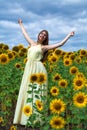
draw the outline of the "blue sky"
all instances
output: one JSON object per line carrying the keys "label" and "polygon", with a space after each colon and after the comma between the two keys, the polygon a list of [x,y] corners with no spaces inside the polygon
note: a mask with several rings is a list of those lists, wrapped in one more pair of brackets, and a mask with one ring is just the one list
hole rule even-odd
{"label": "blue sky", "polygon": [[19,44],[23,44],[25,47],[29,45],[28,44],[23,35],[21,31],[20,27],[18,23],[18,18],[21,18],[26,29],[29,35],[32,39],[36,41],[38,33],[43,29],[44,29],[48,30],[49,34],[49,44],[53,44],[59,42],[70,32],[74,30],[75,32],[75,36],[70,38],[69,40],[65,45],[60,48],[66,51],[76,51],[80,49],[87,49],[87,0],[42,0],[0,0],[0,43],[4,43],[10,45],[8,46],[12,47]]}

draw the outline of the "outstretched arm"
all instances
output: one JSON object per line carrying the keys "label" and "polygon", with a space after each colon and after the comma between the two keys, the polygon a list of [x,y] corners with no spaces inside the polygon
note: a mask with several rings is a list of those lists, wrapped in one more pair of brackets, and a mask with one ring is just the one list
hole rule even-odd
{"label": "outstretched arm", "polygon": [[45,51],[56,48],[62,46],[67,42],[70,37],[74,36],[74,32],[70,32],[61,42],[55,44],[43,46],[43,50]]}
{"label": "outstretched arm", "polygon": [[30,45],[35,45],[35,42],[29,37],[27,32],[26,31],[24,27],[21,19],[18,19],[18,22],[21,28],[23,34],[25,38]]}

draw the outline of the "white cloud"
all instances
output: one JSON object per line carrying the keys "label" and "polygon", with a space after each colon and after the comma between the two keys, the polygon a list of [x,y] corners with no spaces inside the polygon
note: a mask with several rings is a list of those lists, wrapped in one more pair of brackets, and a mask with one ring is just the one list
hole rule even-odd
{"label": "white cloud", "polygon": [[8,21],[4,20],[6,21],[2,20],[0,22],[0,26],[1,26],[5,28],[11,29],[12,28],[18,28],[18,24],[17,24],[14,22]]}

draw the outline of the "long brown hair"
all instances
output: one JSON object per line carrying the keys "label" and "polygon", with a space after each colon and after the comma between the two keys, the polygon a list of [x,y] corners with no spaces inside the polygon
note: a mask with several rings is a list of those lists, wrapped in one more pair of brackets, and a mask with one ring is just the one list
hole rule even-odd
{"label": "long brown hair", "polygon": [[[46,39],[40,44],[44,45],[48,45],[49,39],[49,35],[47,30],[43,30],[38,34],[38,38],[37,42],[39,42],[39,36],[42,32],[46,32]],[[43,56],[42,61],[41,59],[42,62],[45,61],[48,55],[48,51],[46,51]]]}

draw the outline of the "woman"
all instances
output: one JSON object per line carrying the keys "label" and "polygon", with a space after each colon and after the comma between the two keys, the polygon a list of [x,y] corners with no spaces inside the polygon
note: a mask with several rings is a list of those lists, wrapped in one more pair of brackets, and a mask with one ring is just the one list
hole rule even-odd
{"label": "woman", "polygon": [[[31,114],[35,114],[38,115],[36,119],[35,119],[33,123],[37,122],[41,122],[39,123],[43,124],[43,121],[41,117],[43,113],[41,114],[40,112],[42,109],[46,104],[47,103],[42,101],[42,97],[47,97],[47,74],[46,70],[44,66],[41,62],[42,58],[43,60],[46,55],[46,52],[51,49],[57,48],[65,44],[70,37],[73,36],[74,36],[74,32],[71,32],[59,43],[51,45],[48,45],[48,38],[49,40],[48,32],[45,30],[43,30],[39,33],[37,42],[33,41],[28,35],[24,27],[21,19],[19,19],[18,22],[22,30],[22,32],[25,38],[30,45],[30,49],[29,47],[27,57],[27,62],[25,68],[22,80],[20,88],[17,102],[15,114],[13,123],[16,124],[26,125],[27,123],[28,120],[29,122],[30,115],[26,115],[23,110],[25,109],[22,109],[26,106],[30,108],[28,110]],[[35,74],[44,74],[46,76],[45,79],[44,85],[42,85],[42,89],[43,91],[39,93],[40,88],[41,84],[40,82],[38,83],[37,84],[35,89],[38,93],[37,95],[36,97],[35,95],[35,91],[31,91],[32,87],[29,87],[29,83],[30,85],[32,81],[30,76]],[[39,100],[39,106],[41,109],[39,108],[38,112],[35,107],[32,107],[36,104],[38,104],[37,102]],[[31,96],[33,101],[34,102],[27,102],[27,99],[31,99]],[[37,96],[38,96],[39,98],[37,101]],[[42,108],[41,106],[42,104]],[[31,123],[30,121],[29,123]]]}

